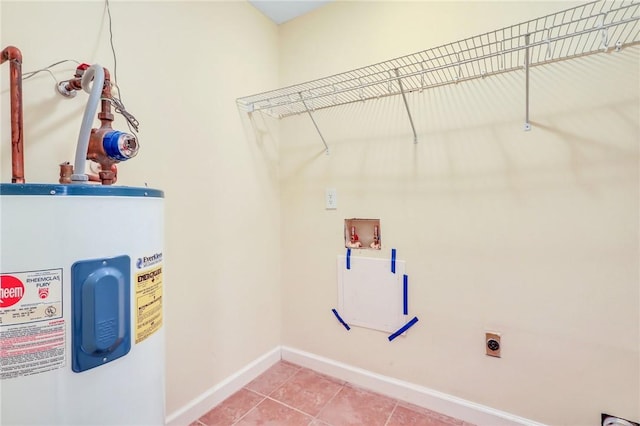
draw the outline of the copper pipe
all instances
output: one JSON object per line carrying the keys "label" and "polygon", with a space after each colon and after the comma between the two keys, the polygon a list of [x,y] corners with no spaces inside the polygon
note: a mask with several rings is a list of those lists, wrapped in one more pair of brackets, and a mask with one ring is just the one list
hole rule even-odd
{"label": "copper pipe", "polygon": [[89,66],[88,64],[80,64],[76,69],[74,76],[74,78],[60,83],[63,87],[68,93],[64,96],[71,96],[70,92],[74,92],[82,89],[81,80],[82,82],[82,77],[84,73]]}
{"label": "copper pipe", "polygon": [[98,175],[89,174],[89,180],[92,181],[101,182],[102,185],[109,185],[117,183],[117,167],[114,163],[110,168],[110,170],[104,171],[100,171]]}
{"label": "copper pipe", "polygon": [[23,114],[22,91],[22,74],[21,70],[22,60],[22,55],[19,49],[13,46],[9,46],[2,50],[0,58],[0,64],[8,60],[10,61],[10,85],[11,133],[12,155],[12,183],[24,183],[24,161],[23,148],[24,144],[23,133]]}
{"label": "copper pipe", "polygon": [[80,90],[82,89],[81,82],[81,77],[76,77],[76,78],[66,81],[64,88],[69,91]]}
{"label": "copper pipe", "polygon": [[101,182],[101,180],[99,176],[97,175],[88,173],[87,175],[90,182]]}
{"label": "copper pipe", "polygon": [[[111,89],[110,74],[107,68],[103,68],[104,74],[104,82],[101,94],[101,110],[98,114],[98,119],[100,119],[103,127],[114,120],[114,116],[111,112]],[[79,68],[73,78],[62,83],[65,85],[63,86],[66,91],[70,92],[82,90],[82,75]],[[111,128],[110,124],[108,127]]]}
{"label": "copper pipe", "polygon": [[101,127],[98,129],[92,129],[90,137],[87,155],[87,159],[91,160],[100,164],[101,170],[99,173],[99,181],[104,185],[109,185],[114,184],[117,180],[117,169],[115,165],[116,161],[108,157],[104,149],[103,140],[106,134],[113,131],[112,124],[114,117],[111,111],[111,87],[110,74],[107,68],[103,68],[105,77],[101,97],[101,110],[98,114],[98,118],[101,122]]}
{"label": "copper pipe", "polygon": [[[94,182],[100,182],[104,185],[111,185],[117,181],[117,168],[113,159],[109,158],[104,150],[103,141],[105,135],[113,131],[112,124],[114,117],[111,111],[111,87],[110,74],[107,68],[103,68],[104,72],[104,81],[101,94],[101,109],[97,116],[101,123],[100,128],[92,128],[86,158],[99,164],[101,169],[98,175],[92,174],[88,174],[89,181]],[[82,78],[84,69],[82,66],[77,69],[73,78],[63,83],[64,90],[71,92],[82,89]]]}
{"label": "copper pipe", "polygon": [[111,87],[110,74],[107,68],[103,68],[104,74],[104,83],[101,96],[101,110],[98,114],[98,117],[101,121],[101,125],[103,128],[107,124],[111,130],[111,122],[113,122],[114,118],[113,114],[111,112],[111,102],[110,100],[112,96],[111,91]]}
{"label": "copper pipe", "polygon": [[72,166],[69,162],[65,162],[60,164],[60,174],[59,183],[64,184],[70,184],[71,182],[71,177],[73,174],[73,164]]}
{"label": "copper pipe", "polygon": [[[112,124],[114,117],[111,111],[111,87],[110,74],[107,68],[103,68],[104,72],[104,81],[101,94],[101,109],[97,116],[101,123],[100,128],[93,128],[90,135],[86,158],[99,164],[101,169],[98,175],[92,174],[88,174],[88,180],[92,182],[100,182],[104,185],[110,185],[116,183],[117,179],[117,161],[109,157],[104,150],[103,140],[106,135],[113,131]],[[68,80],[64,83],[64,90],[71,92],[82,89],[82,77],[84,68],[78,67],[73,79]],[[61,184],[63,178],[61,170]]]}
{"label": "copper pipe", "polygon": [[[89,182],[100,182],[103,184],[115,184],[117,181],[117,167],[114,163],[109,170],[111,171],[104,172],[100,171],[99,175],[93,174],[87,174]],[[63,162],[65,163],[60,164],[60,174],[59,183],[64,184],[68,184],[72,183],[71,178],[73,171],[73,165],[68,162]],[[105,183],[105,181],[109,181],[111,183]]]}

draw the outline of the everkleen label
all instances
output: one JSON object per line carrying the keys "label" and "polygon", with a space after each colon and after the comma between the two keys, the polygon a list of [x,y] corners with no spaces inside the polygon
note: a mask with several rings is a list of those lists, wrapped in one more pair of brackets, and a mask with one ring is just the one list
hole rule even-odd
{"label": "everkleen label", "polygon": [[137,259],[136,264],[137,269],[143,269],[161,263],[163,259],[163,254],[160,252],[148,256],[144,256]]}
{"label": "everkleen label", "polygon": [[136,317],[136,329],[135,340],[136,344],[141,342],[149,337],[161,328],[163,320],[162,294],[163,290],[162,285],[162,266],[160,265],[152,269],[146,270],[136,274],[135,292],[136,308],[135,319]]}

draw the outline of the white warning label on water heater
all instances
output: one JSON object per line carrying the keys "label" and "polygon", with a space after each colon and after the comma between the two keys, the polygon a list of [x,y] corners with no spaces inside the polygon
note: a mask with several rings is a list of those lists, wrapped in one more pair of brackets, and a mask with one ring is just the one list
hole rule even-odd
{"label": "white warning label on water heater", "polygon": [[37,374],[63,367],[65,363],[65,322],[62,318],[57,320],[38,322],[30,324],[13,326],[6,326],[0,327],[0,380]]}
{"label": "white warning label on water heater", "polygon": [[62,268],[0,274],[0,380],[40,373],[63,367],[65,363],[65,322],[63,318],[62,299]]}
{"label": "white warning label on water heater", "polygon": [[0,326],[29,323],[44,320],[50,320],[62,317],[62,269],[50,269],[33,271],[0,274]]}

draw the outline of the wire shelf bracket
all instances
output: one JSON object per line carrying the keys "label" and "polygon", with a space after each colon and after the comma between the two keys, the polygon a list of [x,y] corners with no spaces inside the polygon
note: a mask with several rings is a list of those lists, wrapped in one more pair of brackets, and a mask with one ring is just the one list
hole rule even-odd
{"label": "wire shelf bracket", "polygon": [[529,54],[530,34],[525,34],[525,43],[526,47],[525,52],[525,118],[524,131],[531,131],[531,125],[529,119],[529,77],[530,73],[529,58]]}
{"label": "wire shelf bracket", "polygon": [[592,54],[618,52],[629,46],[640,44],[640,0],[596,0],[585,4],[490,32],[364,67],[295,85],[239,98],[236,103],[240,109],[249,112],[258,111],[279,119],[305,113],[310,116],[327,150],[327,145],[315,121],[313,113],[322,109],[389,96],[402,95],[416,143],[418,138],[406,95],[413,92],[509,72],[525,72],[525,130],[531,130],[529,105],[530,73],[532,68]]}
{"label": "wire shelf bracket", "polygon": [[399,86],[400,92],[402,96],[406,109],[412,130],[414,137],[414,143],[418,142],[417,134],[415,128],[411,113],[406,97],[405,91],[402,84],[402,80],[400,77],[399,71],[397,68],[394,70]]}
{"label": "wire shelf bracket", "polygon": [[[324,145],[325,149],[325,152],[328,156],[329,152],[329,149],[327,144],[317,124],[311,111],[308,107],[304,99],[302,99],[302,102],[310,118]],[[302,98],[302,96],[300,93],[300,97]]]}

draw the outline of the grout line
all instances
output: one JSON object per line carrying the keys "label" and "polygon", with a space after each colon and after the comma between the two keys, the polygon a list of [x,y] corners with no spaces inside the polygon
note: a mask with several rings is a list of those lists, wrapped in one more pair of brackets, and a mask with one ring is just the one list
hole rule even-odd
{"label": "grout line", "polygon": [[[264,396],[269,397],[270,397],[270,395],[274,394],[277,390],[281,388],[295,377],[296,374],[298,374],[299,370],[298,370],[290,376],[283,382],[278,385],[267,395]],[[273,401],[273,398],[269,398],[272,399]]]}
{"label": "grout line", "polygon": [[389,422],[393,416],[394,413],[399,405],[399,401],[397,399],[395,403],[395,404],[388,417],[384,425],[385,426],[386,426],[390,423]]}
{"label": "grout line", "polygon": [[336,397],[344,388],[344,384],[342,384],[334,394],[327,401],[321,408],[316,417],[320,415],[320,414]]}
{"label": "grout line", "polygon": [[336,397],[344,388],[345,387],[345,383],[343,383],[331,398],[328,399],[328,400],[320,410],[316,416],[313,418],[315,419],[328,425],[330,424],[319,418],[320,415],[324,410]]}
{"label": "grout line", "polygon": [[297,370],[299,370],[305,368],[297,364],[281,359],[279,363],[283,365],[285,365],[292,366],[297,368]]}
{"label": "grout line", "polygon": [[[267,397],[266,396],[262,396],[264,397],[252,407],[244,414],[240,417],[234,422],[233,422],[232,426],[237,424],[239,422],[251,412],[259,406]],[[263,395],[256,392],[254,392],[260,395]]]}
{"label": "grout line", "polygon": [[286,366],[287,365],[293,365],[299,367],[290,376],[286,378],[286,380],[274,388],[269,394],[270,395],[272,394],[290,381],[299,373],[302,367],[287,362]]}
{"label": "grout line", "polygon": [[293,378],[303,367],[290,363],[286,363],[297,367],[294,373],[289,376],[286,380],[279,385],[274,388],[268,395],[248,388],[245,385],[244,389],[254,393],[263,397],[260,401],[256,403],[253,407],[232,424],[232,426],[237,424],[239,422],[262,403],[267,399],[268,399],[282,405],[299,412],[307,416],[312,418],[312,422],[315,418],[309,414],[288,405],[269,396],[275,392],[275,391],[283,386]]}
{"label": "grout line", "polygon": [[283,402],[270,397],[265,398],[268,399],[274,402],[284,406],[300,413],[306,415],[304,416],[310,417],[313,419],[312,420],[316,418],[310,414],[303,411],[287,404]]}
{"label": "grout line", "polygon": [[254,390],[250,389],[245,386],[240,390],[244,390],[257,395],[260,396],[265,397],[267,396],[262,393]]}
{"label": "grout line", "polygon": [[241,389],[243,389],[249,391],[263,397],[263,399],[269,396],[261,392],[248,388],[246,386]]}
{"label": "grout line", "polygon": [[279,389],[292,380],[299,373],[303,370],[307,370],[320,377],[323,377],[324,375],[315,371],[311,369],[306,368],[293,363],[287,362],[288,365],[292,365],[298,367],[295,373],[294,373],[284,382],[273,390],[266,398],[271,400],[286,407],[303,414],[306,416],[311,417],[310,424],[315,420],[319,421],[326,425],[331,426],[330,424],[318,418],[323,409],[330,403],[343,388],[346,382],[342,381],[339,385],[339,387],[336,391],[319,410],[317,415],[310,414],[290,405],[271,396]]}
{"label": "grout line", "polygon": [[[267,394],[254,390],[251,389],[247,387],[248,384],[244,386],[244,388],[262,396],[267,397],[270,395],[282,386],[292,379],[303,367],[298,366],[298,365],[287,362],[287,364],[297,367],[298,367],[294,373],[291,376],[287,377],[285,381],[275,387],[272,391]],[[267,370],[259,376],[256,379],[260,377],[270,370]],[[282,363],[282,359],[281,361],[278,363]],[[274,366],[278,364],[277,362]]]}

